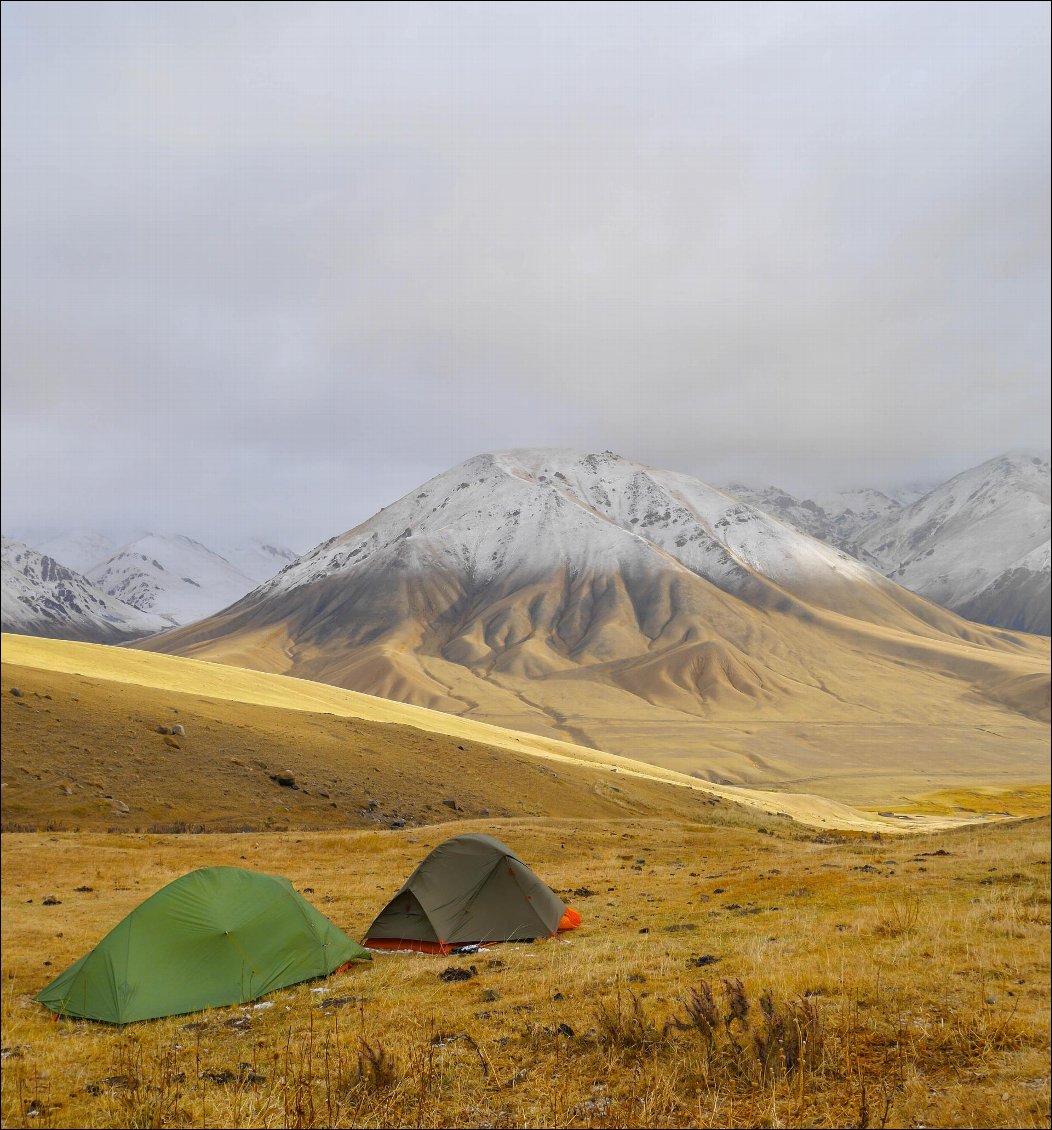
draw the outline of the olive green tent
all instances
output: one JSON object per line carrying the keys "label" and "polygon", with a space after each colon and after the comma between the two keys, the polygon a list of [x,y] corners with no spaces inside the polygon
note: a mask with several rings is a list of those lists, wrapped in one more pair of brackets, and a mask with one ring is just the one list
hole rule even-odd
{"label": "olive green tent", "polygon": [[566,907],[549,888],[503,843],[487,835],[463,834],[443,842],[426,857],[369,928],[364,945],[377,949],[406,949],[444,953],[466,944],[523,940],[553,935],[557,930],[573,928],[580,923],[580,915]]}
{"label": "olive green tent", "polygon": [[135,909],[94,948],[34,997],[56,1013],[121,1024],[250,1001],[274,990],[329,973],[348,962],[371,959],[369,954],[300,896],[287,879],[230,867],[213,867],[194,871],[167,885]]}

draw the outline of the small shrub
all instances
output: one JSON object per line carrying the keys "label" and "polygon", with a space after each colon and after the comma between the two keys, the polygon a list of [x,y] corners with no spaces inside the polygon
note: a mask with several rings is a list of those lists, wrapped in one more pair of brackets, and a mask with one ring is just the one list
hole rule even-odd
{"label": "small shrub", "polygon": [[766,990],[759,998],[760,1011],[763,1018],[763,1027],[754,1033],[754,1048],[762,1079],[766,1080],[773,1076],[791,1075],[795,1072],[817,1068],[821,1058],[822,1032],[819,1013],[814,1001],[808,998],[782,1003],[776,1001],[770,991]]}
{"label": "small shrub", "polygon": [[777,1001],[769,989],[758,997],[759,1022],[751,1027],[749,1018],[753,1010],[741,981],[725,979],[722,984],[723,1006],[721,1010],[711,985],[705,981],[690,990],[681,1003],[685,1015],[675,1015],[666,1023],[664,1031],[699,1033],[704,1042],[706,1076],[711,1080],[720,1076],[750,1083],[766,1083],[816,1068],[820,1064],[823,1034],[817,1004],[808,998],[784,1002]]}

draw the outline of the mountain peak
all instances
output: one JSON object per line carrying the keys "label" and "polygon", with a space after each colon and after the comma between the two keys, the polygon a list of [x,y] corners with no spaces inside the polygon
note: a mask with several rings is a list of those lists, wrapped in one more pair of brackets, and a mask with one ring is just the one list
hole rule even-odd
{"label": "mountain peak", "polygon": [[122,547],[88,571],[88,579],[108,593],[143,611],[163,616],[171,622],[183,624],[199,619],[233,603],[255,587],[257,581],[237,568],[219,554],[187,535],[147,533]]}
{"label": "mountain peak", "polygon": [[921,594],[967,615],[1017,629],[1047,633],[1049,629],[1049,574],[1032,551],[1048,541],[1050,530],[1050,471],[1047,451],[1017,451],[1003,454],[958,474],[891,516],[867,529],[859,547],[894,579]]}
{"label": "mountain peak", "polygon": [[469,575],[475,585],[512,578],[518,583],[546,575],[553,567],[647,572],[660,559],[662,569],[681,569],[724,587],[740,583],[744,571],[758,570],[782,583],[805,580],[811,588],[817,576],[857,574],[879,588],[880,578],[835,549],[822,546],[732,496],[688,476],[656,469],[609,452],[593,453],[559,449],[514,449],[476,455],[422,485],[356,528],[318,547],[261,589],[288,591],[326,576],[378,567],[381,561],[401,570],[439,568]]}

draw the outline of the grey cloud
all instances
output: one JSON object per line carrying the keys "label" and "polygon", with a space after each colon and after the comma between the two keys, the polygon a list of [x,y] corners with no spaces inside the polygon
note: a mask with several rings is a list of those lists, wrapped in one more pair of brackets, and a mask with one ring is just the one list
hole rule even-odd
{"label": "grey cloud", "polygon": [[233,524],[309,542],[349,526],[420,480],[477,451],[516,444],[607,448],[707,477],[841,485],[949,474],[1009,447],[1048,446],[1048,7],[1036,4],[726,5],[13,4],[4,6],[4,509],[18,521],[96,511],[194,532]]}

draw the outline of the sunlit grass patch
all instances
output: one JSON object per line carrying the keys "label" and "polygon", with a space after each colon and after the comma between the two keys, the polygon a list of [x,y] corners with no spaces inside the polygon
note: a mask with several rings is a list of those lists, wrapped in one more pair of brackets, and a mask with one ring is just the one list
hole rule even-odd
{"label": "sunlit grass patch", "polygon": [[1046,783],[1010,788],[979,787],[941,789],[894,804],[895,811],[904,814],[933,816],[978,815],[1025,817],[1047,815],[1052,809],[1052,790]]}

